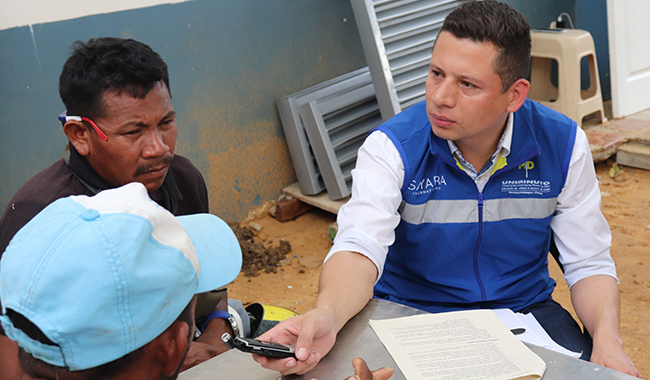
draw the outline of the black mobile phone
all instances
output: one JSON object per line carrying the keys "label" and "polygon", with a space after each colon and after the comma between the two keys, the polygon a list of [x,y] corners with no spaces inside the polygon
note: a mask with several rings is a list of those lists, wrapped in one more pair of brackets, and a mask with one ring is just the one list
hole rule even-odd
{"label": "black mobile phone", "polygon": [[295,353],[295,347],[272,342],[263,341],[254,339],[236,337],[231,337],[229,333],[224,333],[221,338],[226,344],[231,349],[235,348],[243,352],[251,353],[277,358],[281,358],[292,357],[296,360]]}

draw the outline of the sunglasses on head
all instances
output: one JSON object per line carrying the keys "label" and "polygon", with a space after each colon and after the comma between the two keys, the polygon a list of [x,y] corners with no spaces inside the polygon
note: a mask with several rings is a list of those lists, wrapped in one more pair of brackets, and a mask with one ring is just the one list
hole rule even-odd
{"label": "sunglasses on head", "polygon": [[107,141],[107,135],[99,129],[99,128],[90,118],[77,116],[68,116],[65,111],[57,117],[63,123],[64,123],[71,120],[80,121],[84,121],[90,124],[94,129],[102,140]]}

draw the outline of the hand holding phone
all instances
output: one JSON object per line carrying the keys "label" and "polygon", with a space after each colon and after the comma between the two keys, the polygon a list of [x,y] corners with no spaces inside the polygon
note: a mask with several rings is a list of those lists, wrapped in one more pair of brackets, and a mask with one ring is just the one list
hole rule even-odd
{"label": "hand holding phone", "polygon": [[224,333],[221,337],[225,344],[231,349],[235,348],[243,352],[251,353],[277,358],[282,358],[291,357],[297,360],[295,356],[295,347],[272,342],[263,341],[254,339],[235,337],[231,337],[229,333]]}

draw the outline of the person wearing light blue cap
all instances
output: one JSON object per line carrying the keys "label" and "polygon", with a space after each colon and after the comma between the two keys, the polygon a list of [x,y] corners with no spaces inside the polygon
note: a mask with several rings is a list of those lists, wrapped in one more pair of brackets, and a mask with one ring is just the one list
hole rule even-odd
{"label": "person wearing light blue cap", "polygon": [[[59,93],[66,110],[58,117],[67,140],[65,156],[29,179],[12,197],[0,218],[0,258],[15,234],[38,213],[55,200],[75,195],[92,196],[103,190],[119,187],[131,182],[139,182],[145,184],[152,199],[176,216],[209,212],[208,192],[203,176],[190,160],[176,153],[175,146],[177,135],[187,133],[177,122],[173,105],[168,66],[160,55],[145,43],[128,38],[101,37],[73,43],[71,53],[63,66],[59,79]],[[247,315],[239,301],[227,299],[227,288],[202,293],[197,299],[196,316],[202,334],[193,342],[184,364],[185,368],[198,364],[228,349],[220,338],[224,332],[246,331]],[[16,358],[18,346],[5,336],[0,325],[0,366],[3,380],[19,380],[21,376]]]}
{"label": "person wearing light blue cap", "polygon": [[21,229],[12,240],[0,261],[0,298],[2,302],[0,321],[7,336],[19,344],[19,361],[28,378],[87,379],[103,378],[174,379],[180,370],[194,333],[194,317],[195,295],[221,287],[231,282],[240,271],[242,259],[239,243],[229,226],[213,214],[198,214],[176,217],[150,199],[145,186],[139,183],[131,183],[118,188],[103,191],[94,196],[73,196],[60,199],[49,205]]}

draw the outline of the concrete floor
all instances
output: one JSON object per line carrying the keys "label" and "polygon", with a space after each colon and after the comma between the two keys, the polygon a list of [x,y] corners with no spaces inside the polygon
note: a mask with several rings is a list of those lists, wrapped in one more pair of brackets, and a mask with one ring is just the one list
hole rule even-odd
{"label": "concrete floor", "polygon": [[589,141],[594,161],[598,162],[613,158],[621,165],[650,170],[650,109],[623,118],[615,119],[611,118],[611,102],[604,102],[604,113],[609,120],[601,125],[599,118],[587,120],[582,124]]}
{"label": "concrete floor", "polygon": [[647,109],[647,110],[634,114],[628,117],[634,119],[646,121],[650,122],[650,109]]}

